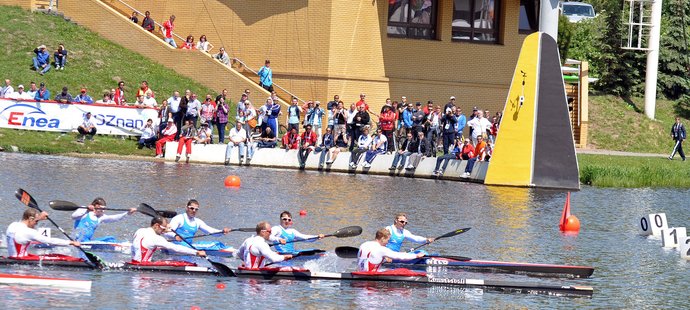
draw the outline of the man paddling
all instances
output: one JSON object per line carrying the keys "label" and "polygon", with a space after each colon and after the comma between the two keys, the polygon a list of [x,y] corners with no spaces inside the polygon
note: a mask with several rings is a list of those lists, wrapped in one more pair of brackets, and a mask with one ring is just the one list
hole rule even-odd
{"label": "man paddling", "polygon": [[314,235],[307,235],[303,234],[291,227],[293,223],[291,213],[287,211],[283,211],[280,215],[280,225],[272,227],[269,241],[281,243],[274,246],[279,253],[294,253],[295,250],[293,242],[296,240],[307,240],[309,243],[324,238],[324,234]]}
{"label": "man paddling", "polygon": [[291,259],[294,255],[281,255],[271,250],[270,245],[265,241],[269,240],[271,233],[271,225],[267,222],[263,221],[256,224],[256,235],[246,239],[237,251],[239,258],[243,260],[244,267],[251,268],[262,268],[268,263],[280,262]]}
{"label": "man paddling", "polygon": [[399,252],[401,249],[403,241],[408,240],[417,243],[432,243],[434,240],[434,238],[427,238],[415,235],[411,233],[403,227],[408,223],[406,213],[398,213],[395,217],[393,225],[387,226],[386,229],[391,233],[391,237],[386,246],[388,248],[394,251]]}
{"label": "man paddling", "polygon": [[[192,199],[188,201],[185,212],[172,218],[170,222],[170,229],[176,231],[179,235],[187,240],[187,242],[192,243],[192,237],[200,230],[205,233],[210,234],[222,233],[225,234],[229,233],[231,229],[226,227],[221,230],[211,227],[202,220],[195,217],[199,209],[199,201]],[[183,241],[173,233],[170,232],[165,234],[168,239],[174,239],[179,242]],[[185,245],[185,243],[179,243]]]}
{"label": "man paddling", "polygon": [[204,258],[206,255],[205,251],[201,250],[198,251],[191,248],[180,245],[167,241],[162,235],[168,228],[168,220],[159,216],[155,216],[150,223],[150,227],[138,229],[135,233],[131,248],[132,260],[134,262],[151,262],[152,256],[157,249],[161,248],[182,254],[191,255],[196,255]]}
{"label": "man paddling", "polygon": [[358,255],[358,271],[378,271],[380,266],[387,261],[389,262],[394,259],[399,260],[411,260],[423,257],[425,253],[406,253],[394,251],[385,246],[390,242],[391,234],[387,227],[377,230],[374,241],[368,241],[360,245]]}
{"label": "man paddling", "polygon": [[64,246],[71,245],[78,247],[81,245],[78,241],[73,241],[56,238],[51,238],[43,235],[34,228],[39,221],[48,218],[48,213],[44,212],[40,212],[36,209],[30,208],[25,211],[21,221],[11,223],[6,230],[6,237],[8,256],[12,258],[19,258],[33,256],[27,253],[28,248],[32,241],[52,245]]}
{"label": "man paddling", "polygon": [[125,216],[133,214],[137,211],[136,208],[130,208],[130,210],[117,215],[105,215],[104,210],[106,206],[106,202],[103,198],[99,197],[94,199],[90,205],[86,209],[80,208],[73,212],[71,216],[74,221],[74,231],[73,235],[74,239],[80,242],[91,241],[95,231],[101,223],[107,223],[116,222],[122,220]]}

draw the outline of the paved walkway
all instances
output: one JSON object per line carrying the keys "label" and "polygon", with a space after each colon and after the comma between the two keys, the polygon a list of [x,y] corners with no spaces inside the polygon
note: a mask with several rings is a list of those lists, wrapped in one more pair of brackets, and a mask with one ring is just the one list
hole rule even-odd
{"label": "paved walkway", "polygon": [[666,154],[640,153],[617,151],[597,149],[586,149],[576,148],[576,152],[579,154],[595,154],[602,155],[625,156],[648,157],[667,157],[670,155]]}

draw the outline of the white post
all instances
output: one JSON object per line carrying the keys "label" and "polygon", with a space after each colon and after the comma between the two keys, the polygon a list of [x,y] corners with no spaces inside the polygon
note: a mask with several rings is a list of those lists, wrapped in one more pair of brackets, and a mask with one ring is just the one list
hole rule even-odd
{"label": "white post", "polygon": [[559,0],[541,0],[540,3],[539,26],[539,31],[546,33],[551,36],[554,40],[558,41],[558,23],[559,15],[558,4]]}
{"label": "white post", "polygon": [[655,110],[657,90],[658,61],[659,57],[660,28],[661,24],[662,8],[662,0],[654,0],[652,4],[651,26],[649,40],[649,51],[647,55],[647,60],[645,86],[645,115],[650,119],[655,119]]}

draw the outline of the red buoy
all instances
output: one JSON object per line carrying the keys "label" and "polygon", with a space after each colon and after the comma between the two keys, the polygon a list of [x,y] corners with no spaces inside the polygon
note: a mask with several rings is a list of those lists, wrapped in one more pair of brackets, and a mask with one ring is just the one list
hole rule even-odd
{"label": "red buoy", "polygon": [[240,187],[241,183],[241,181],[239,177],[235,175],[229,175],[231,176],[227,176],[224,181],[225,187]]}
{"label": "red buoy", "polygon": [[216,288],[221,290],[226,288],[226,285],[224,283],[220,282],[216,284]]}
{"label": "red buoy", "polygon": [[574,233],[578,233],[580,229],[580,223],[578,218],[570,213],[570,193],[568,191],[562,214],[559,224],[560,231],[565,232]]}
{"label": "red buoy", "polygon": [[202,309],[198,306],[191,306],[190,310],[200,310]]}
{"label": "red buoy", "polygon": [[306,209],[303,209],[299,211],[299,215],[302,216],[306,216],[307,214],[307,213]]}

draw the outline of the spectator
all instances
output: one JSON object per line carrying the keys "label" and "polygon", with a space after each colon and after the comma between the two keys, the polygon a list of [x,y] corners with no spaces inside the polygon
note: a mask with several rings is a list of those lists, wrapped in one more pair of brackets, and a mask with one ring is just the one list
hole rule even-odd
{"label": "spectator", "polygon": [[307,158],[311,151],[313,151],[318,140],[316,134],[312,131],[312,126],[308,124],[305,127],[305,131],[301,134],[300,145],[298,153],[298,157],[300,169],[304,169],[306,162]]}
{"label": "spectator", "polygon": [[[350,161],[349,165],[351,169],[355,169],[357,166],[360,159],[361,155],[369,150],[373,141],[372,137],[368,135],[369,131],[369,127],[365,126],[362,130],[362,132],[357,139],[357,148],[352,151],[351,154]],[[362,105],[362,109],[364,108]]]}
{"label": "spectator", "polygon": [[441,117],[441,121],[443,128],[443,151],[444,155],[448,154],[450,148],[453,144],[455,140],[456,134],[456,129],[457,119],[453,113],[453,108],[450,110],[446,110],[445,114]]}
{"label": "spectator", "polygon": [[185,95],[181,97],[179,103],[178,108],[178,112],[174,117],[175,123],[177,127],[178,125],[178,133],[176,136],[176,140],[179,139],[179,130],[180,130],[186,116],[189,103],[192,99],[191,97],[192,95],[191,91],[188,89],[186,90],[185,91]]}
{"label": "spectator", "polygon": [[397,165],[398,170],[405,168],[405,164],[408,156],[410,156],[415,149],[414,146],[414,141],[412,132],[406,133],[406,138],[401,141],[399,145],[399,149],[395,153],[393,161],[389,170],[395,170]]}
{"label": "spectator", "polygon": [[111,98],[110,92],[105,92],[102,99],[95,102],[96,104],[113,105],[114,103]]}
{"label": "spectator", "polygon": [[146,30],[150,32],[153,32],[155,28],[155,24],[154,20],[150,17],[150,12],[148,11],[145,12],[145,17],[142,22],[142,27]]}
{"label": "spectator", "polygon": [[164,37],[164,41],[174,48],[178,48],[173,37],[174,24],[175,16],[171,15],[168,20],[164,22],[161,28],[162,33],[163,31]]}
{"label": "spectator", "polygon": [[67,61],[67,57],[68,53],[63,44],[59,44],[57,49],[54,53],[54,61],[56,66],[56,70],[64,70],[65,65]]}
{"label": "spectator", "polygon": [[[211,95],[207,93],[205,100],[201,105],[200,111],[199,113],[200,121],[203,125],[205,122],[208,126],[212,134],[213,128],[213,121],[215,113],[215,109]],[[211,143],[213,142],[208,142]]]}
{"label": "spectator", "polygon": [[333,109],[333,107],[337,106],[340,101],[339,96],[340,95],[334,95],[333,100],[328,102],[327,104],[327,108],[329,111]]}
{"label": "spectator", "polygon": [[9,98],[10,95],[14,93],[14,89],[11,85],[11,80],[9,79],[5,79],[5,86],[0,89],[0,98]]}
{"label": "spectator", "polygon": [[162,158],[163,154],[162,149],[165,144],[170,141],[174,141],[175,136],[178,131],[173,119],[169,118],[166,123],[166,127],[160,132],[160,136],[155,145],[156,147],[156,158]]}
{"label": "spectator", "polygon": [[181,49],[185,49],[192,50],[196,49],[196,47],[194,43],[194,38],[192,35],[188,35],[185,41],[181,47]]}
{"label": "spectator", "polygon": [[468,138],[466,138],[463,143],[460,155],[460,159],[467,160],[471,158],[475,157],[475,149]]}
{"label": "spectator", "polygon": [[152,108],[156,108],[157,107],[157,103],[154,97],[153,98],[153,93],[149,88],[144,95],[144,98],[143,103],[144,107]]}
{"label": "spectator", "polygon": [[277,145],[276,136],[274,132],[272,131],[271,127],[266,127],[266,129],[262,131],[261,136],[256,140],[258,140],[257,145],[258,148],[273,148]]}
{"label": "spectator", "polygon": [[148,119],[146,124],[141,128],[142,134],[139,139],[138,144],[138,148],[141,149],[144,147],[151,149],[154,145],[156,141],[156,131],[153,125],[153,119]]}
{"label": "spectator", "polygon": [[217,102],[215,118],[214,123],[215,121],[218,131],[219,143],[224,143],[225,135],[225,129],[227,125],[228,121],[228,116],[229,108],[225,101],[225,97],[221,96],[221,97],[217,98]]}
{"label": "spectator", "polygon": [[384,135],[386,136],[388,142],[387,145],[388,146],[387,151],[391,153],[395,152],[395,148],[394,146],[393,139],[395,127],[395,121],[396,117],[390,105],[387,104],[383,106],[383,110],[381,113],[379,120],[380,126]]}
{"label": "spectator", "polygon": [[313,130],[316,134],[318,139],[317,141],[320,141],[322,137],[322,126],[324,111],[320,106],[320,101],[315,101],[312,107],[309,108],[305,115],[306,125],[312,125]]}
{"label": "spectator", "polygon": [[355,116],[354,121],[354,132],[353,137],[358,137],[362,134],[362,129],[369,126],[370,118],[369,114],[366,110],[366,106],[364,105],[360,105],[358,109],[359,110]]}
{"label": "spectator", "polygon": [[212,135],[212,130],[211,130],[208,122],[202,120],[200,129],[197,131],[197,135],[194,139],[194,143],[199,144],[209,144],[211,143]]}
{"label": "spectator", "polygon": [[681,121],[680,117],[676,116],[674,125],[672,126],[671,133],[671,137],[674,141],[674,147],[671,154],[668,159],[672,161],[677,151],[684,162],[686,159],[685,154],[682,147],[682,143],[686,138],[686,129]]}
{"label": "spectator", "polygon": [[299,133],[300,115],[302,108],[298,104],[298,99],[293,95],[290,108],[288,106],[288,112],[286,116],[286,120],[287,126],[288,131],[295,129],[297,133]]}
{"label": "spectator", "polygon": [[133,23],[138,24],[139,21],[138,16],[138,12],[134,11],[131,16],[130,19]]}
{"label": "spectator", "polygon": [[206,35],[201,35],[198,42],[196,44],[196,49],[207,53],[212,49],[213,45],[208,42],[207,39]]}
{"label": "spectator", "polygon": [[[175,123],[176,124],[181,121],[182,118],[180,114],[180,104],[182,99],[180,95],[179,91],[174,91],[172,96],[168,98],[168,104],[170,108],[170,111],[172,115],[172,118]],[[184,115],[183,113],[182,116]]]}
{"label": "spectator", "polygon": [[56,101],[59,103],[70,103],[73,101],[73,97],[69,94],[67,86],[65,86],[62,88],[62,92],[56,95],[54,99]]}
{"label": "spectator", "polygon": [[363,164],[364,168],[370,168],[371,164],[378,154],[385,153],[387,149],[387,140],[386,136],[382,134],[382,129],[379,127],[376,131],[375,137],[374,136],[369,150],[366,152],[364,162]]}
{"label": "spectator", "polygon": [[148,83],[145,79],[141,83],[140,87],[137,91],[136,96],[142,96],[146,94],[146,93],[150,91],[151,92],[151,96],[153,97],[153,93],[152,90],[150,90]]}
{"label": "spectator", "polygon": [[79,125],[77,129],[80,136],[78,139],[79,144],[84,142],[84,137],[87,136],[89,140],[93,140],[93,137],[96,133],[96,128],[94,124],[91,120],[91,116],[92,116],[91,112],[87,112],[84,117],[83,122]]}
{"label": "spectator", "polygon": [[261,129],[260,127],[255,127],[252,131],[248,138],[248,148],[247,153],[248,151],[248,157],[247,164],[249,164],[250,163],[250,159],[253,157],[255,152],[258,147],[259,140],[262,134]]}
{"label": "spectator", "polygon": [[319,169],[321,169],[326,161],[330,154],[329,150],[335,146],[335,141],[332,132],[332,128],[328,127],[327,126],[326,131],[321,141],[321,145],[314,150],[317,152],[321,152],[319,163]]}
{"label": "spectator", "polygon": [[[463,145],[460,143],[461,139],[456,139],[454,147],[449,154],[445,154],[441,156],[436,158],[436,164],[435,168],[433,172],[434,175],[438,176],[442,176],[447,167],[450,160],[455,159],[461,160],[461,157]],[[466,144],[469,144],[469,139],[466,139]],[[442,170],[440,169],[442,162],[443,164]]]}
{"label": "spectator", "polygon": [[41,82],[40,85],[40,87],[36,93],[34,100],[38,101],[45,100],[50,100],[50,91],[46,88],[45,83]]}
{"label": "spectator", "polygon": [[412,148],[412,152],[409,157],[409,163],[405,170],[411,171],[415,170],[419,163],[425,156],[427,153],[427,146],[429,145],[425,140],[425,134],[422,132],[418,132],[417,135],[418,135],[417,140],[413,143]]}
{"label": "spectator", "polygon": [[456,137],[461,139],[464,138],[463,132],[467,122],[466,116],[463,114],[461,108],[458,106],[455,111],[455,116],[457,121],[456,126]]}
{"label": "spectator", "polygon": [[[476,156],[469,159],[464,172],[462,176],[463,178],[469,177],[473,169],[474,165],[477,161],[489,161],[492,153],[492,148],[490,144],[485,143],[485,141],[481,141],[484,145],[480,148],[475,148],[476,152]],[[478,137],[479,140],[483,137]]]}
{"label": "spectator", "polygon": [[136,100],[133,105],[138,108],[144,108],[145,106],[144,101],[144,97],[143,95],[141,96],[137,96]]}
{"label": "spectator", "polygon": [[369,111],[369,107],[365,100],[366,96],[364,93],[359,94],[360,100],[355,103],[357,104],[355,104],[358,111],[361,109],[359,108],[363,106],[365,111]]}
{"label": "spectator", "polygon": [[35,96],[38,91],[38,89],[35,82],[32,81],[30,84],[30,88],[27,92],[27,98],[25,99],[34,100]]}
{"label": "spectator", "polygon": [[491,127],[491,123],[484,116],[483,111],[477,111],[477,116],[468,122],[467,124],[471,129],[471,137],[473,144],[477,144],[477,137],[482,136],[486,136]]}
{"label": "spectator", "polygon": [[191,98],[192,99],[188,102],[186,116],[185,115],[185,120],[191,120],[195,128],[198,126],[197,122],[199,115],[199,111],[201,107],[201,103],[198,99],[197,100],[198,96],[196,93],[192,93]]}
{"label": "spectator", "polygon": [[449,110],[453,109],[451,108],[454,107],[458,107],[460,106],[456,106],[456,98],[455,96],[451,96],[449,101],[444,107],[444,114]]}
{"label": "spectator", "polygon": [[168,100],[163,100],[161,108],[159,109],[158,116],[160,120],[158,131],[158,132],[162,132],[163,130],[167,125],[168,120],[172,119],[172,113],[168,104]]}
{"label": "spectator", "polygon": [[342,135],[347,143],[347,133],[348,111],[344,108],[344,104],[341,100],[334,106],[333,119],[334,124],[333,129],[334,138]]}
{"label": "spectator", "polygon": [[[233,147],[239,147],[239,155],[238,157],[240,166],[242,163],[244,158],[247,138],[247,133],[242,127],[242,122],[236,122],[236,126],[231,129],[229,133],[229,142],[226,149],[225,160],[225,165],[229,165],[230,158],[232,151]],[[251,161],[251,158],[247,159]]]}
{"label": "spectator", "polygon": [[257,73],[259,77],[260,81],[260,86],[267,90],[270,92],[274,91],[273,90],[272,81],[272,70],[270,67],[270,60],[265,60],[265,65],[259,69]]}
{"label": "spectator", "polygon": [[[439,138],[441,133],[445,128],[441,121],[443,115],[441,112],[441,107],[436,105],[433,109],[429,106],[430,112],[427,118],[427,134],[426,139],[429,145],[430,146],[428,150],[429,156],[436,157],[436,152],[438,148],[439,142],[441,142]],[[456,132],[455,126],[448,129],[452,130],[454,134]],[[455,116],[451,113],[451,117],[456,120]],[[450,142],[451,146],[455,137]],[[441,128],[443,125],[443,129]]]}
{"label": "spectator", "polygon": [[336,160],[338,155],[340,152],[344,152],[348,150],[348,144],[346,136],[344,132],[339,135],[334,137],[334,145],[331,149],[330,147],[329,156],[329,160],[325,162],[329,165],[331,164]]}
{"label": "spectator", "polygon": [[272,98],[267,98],[267,104],[271,103],[270,104],[270,108],[269,110],[267,126],[271,127],[274,133],[278,133],[278,124],[277,117],[282,114],[281,111],[281,106],[277,100],[277,96],[276,98],[270,97]]}
{"label": "spectator", "polygon": [[28,93],[24,91],[24,86],[20,84],[16,92],[13,92],[7,96],[5,97],[10,99],[25,100],[33,100],[33,97],[29,97]]}
{"label": "spectator", "polygon": [[283,148],[286,150],[290,150],[294,149],[295,150],[299,148],[299,145],[300,137],[298,133],[296,128],[292,128],[290,131],[283,136],[282,141]]}
{"label": "spectator", "polygon": [[119,83],[118,81],[118,86],[115,90],[113,97],[112,97],[115,104],[121,106],[127,105],[126,104],[126,102],[124,88],[125,84],[124,81],[120,81]]}
{"label": "spectator", "polygon": [[347,115],[347,124],[346,128],[350,146],[349,147],[349,151],[352,152],[354,148],[359,135],[356,135],[356,123],[355,118],[357,115],[358,111],[354,103],[350,105],[350,109],[346,111]]}
{"label": "spectator", "polygon": [[416,133],[424,130],[423,124],[425,123],[425,115],[421,106],[421,102],[417,102],[413,113],[412,114],[412,123],[413,121],[412,130]]}
{"label": "spectator", "polygon": [[218,53],[214,55],[214,58],[219,61],[226,65],[229,65],[230,58],[226,51],[224,47],[221,47]]}
{"label": "spectator", "polygon": [[50,56],[46,49],[46,45],[39,45],[33,52],[35,53],[35,57],[33,57],[33,66],[37,72],[43,75],[51,69],[49,57]]}
{"label": "spectator", "polygon": [[190,157],[192,153],[192,143],[197,135],[196,129],[192,120],[186,120],[185,123],[180,132],[180,136],[178,141],[178,145],[176,157],[175,161],[178,162],[181,156],[183,148],[186,147],[186,162],[188,163]]}
{"label": "spectator", "polygon": [[257,120],[257,112],[250,101],[248,100],[246,101],[245,102],[245,129],[248,130],[248,133],[254,131],[254,128],[256,128],[258,123]]}
{"label": "spectator", "polygon": [[93,100],[87,93],[87,89],[84,87],[82,87],[80,91],[80,94],[75,97],[74,100],[75,103],[90,104],[94,103],[93,102]]}
{"label": "spectator", "polygon": [[405,134],[411,132],[414,124],[413,120],[414,108],[412,103],[407,103],[406,108],[402,113],[402,119],[403,127],[405,131]]}

